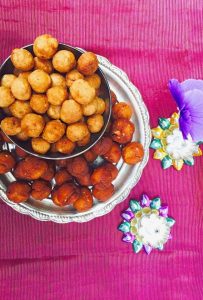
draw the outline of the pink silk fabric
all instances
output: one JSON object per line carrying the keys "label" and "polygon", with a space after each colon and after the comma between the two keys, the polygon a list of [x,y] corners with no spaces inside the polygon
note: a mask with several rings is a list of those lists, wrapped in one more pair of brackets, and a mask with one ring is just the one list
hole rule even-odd
{"label": "pink silk fabric", "polygon": [[[40,222],[14,211],[0,200],[0,299],[9,300],[57,300],[62,299],[85,300],[198,300],[203,299],[203,208],[203,158],[196,158],[194,167],[185,167],[180,173],[172,169],[163,171],[160,166],[160,162],[152,159],[152,151],[150,151],[150,159],[140,181],[132,191],[130,197],[118,206],[109,214],[84,224],[67,224],[63,225],[46,222]],[[176,110],[176,106],[169,93],[167,83],[170,78],[176,78],[181,81],[188,78],[203,78],[202,42],[203,16],[203,2],[199,0],[102,0],[74,0],[70,1],[64,0],[53,1],[41,0],[0,0],[0,57],[1,63],[9,55],[12,49],[31,43],[36,36],[47,32],[57,37],[60,41],[87,49],[104,56],[127,73],[134,84],[138,87],[149,110],[151,126],[156,127],[158,117],[168,117]],[[128,207],[128,201],[131,197],[138,198],[144,191],[151,197],[160,195],[163,201],[169,204],[169,212],[177,221],[172,230],[173,238],[166,246],[163,252],[153,251],[148,257],[145,253],[133,254],[131,245],[121,242],[121,233],[116,228],[121,221],[120,212]]]}

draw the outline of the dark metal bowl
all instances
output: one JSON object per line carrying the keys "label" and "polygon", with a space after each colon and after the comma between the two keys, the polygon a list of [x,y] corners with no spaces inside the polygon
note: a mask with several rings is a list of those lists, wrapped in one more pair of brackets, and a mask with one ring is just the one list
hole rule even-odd
{"label": "dark metal bowl", "polygon": [[[30,140],[24,142],[19,140],[13,136],[7,136],[12,142],[25,151],[30,154],[42,158],[55,160],[71,158],[80,155],[89,150],[92,146],[96,144],[106,131],[110,119],[111,113],[111,103],[110,88],[106,78],[104,74],[100,68],[95,72],[101,77],[101,84],[99,93],[101,98],[103,98],[106,103],[106,109],[103,115],[104,121],[104,125],[102,129],[99,133],[91,134],[91,140],[86,146],[80,147],[77,146],[72,153],[67,155],[59,153],[60,152],[54,153],[48,152],[44,155],[36,154],[32,149]],[[0,78],[5,74],[10,74],[14,72],[14,67],[9,56],[3,63],[0,68]],[[80,49],[72,47],[68,45],[60,43],[58,49],[59,50],[69,50],[74,54],[77,60],[81,56],[84,51]],[[33,50],[33,44],[26,46],[22,48],[26,49],[34,55]],[[5,117],[4,113],[1,109],[1,115],[2,113],[1,119]]]}

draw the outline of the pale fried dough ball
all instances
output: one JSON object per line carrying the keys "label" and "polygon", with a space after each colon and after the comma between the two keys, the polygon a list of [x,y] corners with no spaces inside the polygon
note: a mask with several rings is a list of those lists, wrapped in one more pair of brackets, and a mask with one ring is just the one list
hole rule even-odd
{"label": "pale fried dough ball", "polygon": [[40,59],[42,58],[35,57],[34,60],[35,65],[35,69],[39,69],[44,71],[45,72],[49,74],[52,72],[53,68],[51,61],[44,59]]}
{"label": "pale fried dough ball", "polygon": [[79,147],[87,145],[90,141],[91,136],[89,131],[88,134],[81,140],[77,142],[77,144]]}
{"label": "pale fried dough ball", "polygon": [[101,79],[99,75],[95,73],[95,74],[85,77],[85,79],[89,84],[90,86],[96,89],[98,89],[100,87],[101,83]]}
{"label": "pale fried dough ball", "polygon": [[84,79],[84,77],[78,70],[74,69],[75,70],[72,70],[66,74],[66,84],[69,88],[71,86],[74,81],[80,79]]}
{"label": "pale fried dough ball", "polygon": [[10,107],[9,105],[9,109],[12,115],[17,118],[22,119],[24,116],[32,111],[29,101],[24,101],[16,100]]}
{"label": "pale fried dough ball", "polygon": [[32,113],[28,113],[30,114],[25,115],[21,121],[21,127],[22,131],[23,131],[30,137],[39,137],[39,136],[42,132],[44,128],[45,122],[42,116]]}
{"label": "pale fried dough ball", "polygon": [[96,113],[97,109],[97,101],[95,97],[90,103],[82,106],[82,111],[84,116],[90,116]]}
{"label": "pale fried dough ball", "polygon": [[23,78],[27,80],[28,82],[28,78],[31,73],[32,72],[29,71],[25,72],[21,72],[18,77],[21,78]]}
{"label": "pale fried dough ball", "polygon": [[43,138],[37,137],[39,138],[32,138],[31,144],[34,151],[35,152],[40,154],[44,154],[48,152],[50,148],[50,144],[45,140]]}
{"label": "pale fried dough ball", "polygon": [[17,48],[13,50],[11,54],[11,60],[13,64],[15,67],[16,68],[22,71],[27,71],[31,70],[34,66],[34,60],[32,55],[28,50],[24,49],[19,49]]}
{"label": "pale fried dough ball", "polygon": [[66,88],[64,88],[61,86],[56,86],[52,87],[47,90],[47,94],[48,102],[53,105],[60,105],[64,102],[63,101],[67,99],[68,95]]}
{"label": "pale fried dough ball", "polygon": [[77,62],[77,67],[78,71],[85,75],[91,75],[97,70],[98,66],[98,61],[97,57],[94,53],[90,52],[84,52],[79,58]]}
{"label": "pale fried dough ball", "polygon": [[1,128],[4,132],[5,133],[8,135],[12,136],[17,134],[21,132],[21,124],[20,120],[14,117],[8,117],[4,118],[1,122]]}
{"label": "pale fried dough ball", "polygon": [[12,88],[11,87],[13,80],[17,77],[13,74],[7,74],[3,75],[3,76],[1,80],[1,85],[8,88]]}
{"label": "pale fried dough ball", "polygon": [[59,105],[50,105],[47,111],[47,114],[50,118],[55,119],[60,119],[61,106]]}
{"label": "pale fried dough ball", "polygon": [[61,153],[65,154],[69,154],[72,153],[75,148],[75,146],[76,146],[74,142],[70,141],[67,137],[63,136],[61,139],[56,142],[56,150]]}
{"label": "pale fried dough ball", "polygon": [[61,73],[65,73],[68,72],[75,67],[76,63],[75,57],[73,53],[67,50],[59,50],[54,56],[52,61],[54,69]]}
{"label": "pale fried dough ball", "polygon": [[23,202],[28,200],[28,197],[29,199],[31,189],[28,183],[24,182],[19,182],[15,181],[11,183],[10,183],[7,189],[6,194],[9,200],[14,202],[17,203]]}
{"label": "pale fried dough ball", "polygon": [[25,141],[29,139],[29,137],[25,131],[22,131],[16,135],[16,138],[21,141]]}
{"label": "pale fried dough ball", "polygon": [[94,115],[88,118],[87,122],[88,128],[91,131],[89,132],[95,133],[99,132],[102,128],[104,124],[104,120],[102,115],[97,114],[95,115]]}
{"label": "pale fried dough ball", "polygon": [[67,138],[71,140],[72,142],[81,141],[82,139],[88,135],[88,128],[86,124],[81,122],[79,122],[68,126],[67,129],[66,134]]}
{"label": "pale fried dough ball", "polygon": [[42,59],[49,59],[53,57],[53,56],[56,52],[58,47],[58,43],[57,39],[53,38],[52,36],[48,34],[44,34],[37,37],[34,42],[33,49],[36,56]]}
{"label": "pale fried dough ball", "polygon": [[24,100],[29,100],[29,99],[31,95],[31,89],[30,85],[26,79],[21,77],[20,79],[19,77],[15,79],[14,80],[11,86],[11,91],[15,98],[19,100],[26,101]]}
{"label": "pale fried dough ball", "polygon": [[69,100],[64,101],[61,108],[60,117],[62,121],[68,124],[74,123],[78,121],[82,118],[82,109],[80,105],[74,100],[71,99]]}
{"label": "pale fried dough ball", "polygon": [[65,79],[61,74],[57,73],[53,73],[50,75],[52,83],[52,87],[57,86],[61,86],[65,88],[66,88],[66,81]]}
{"label": "pale fried dough ball", "polygon": [[46,92],[49,87],[50,87],[51,83],[51,79],[49,75],[45,72],[42,70],[35,70],[28,76],[28,80],[33,90],[38,93],[42,93]]}
{"label": "pale fried dough ball", "polygon": [[112,108],[112,115],[114,119],[124,118],[126,119],[130,119],[131,117],[133,112],[132,107],[128,104],[124,102],[120,102],[115,104],[114,104]]}
{"label": "pale fried dough ball", "polygon": [[95,98],[97,102],[97,109],[95,113],[98,114],[103,114],[104,113],[106,108],[106,104],[104,100],[101,98],[97,97]]}
{"label": "pale fried dough ball", "polygon": [[0,107],[4,108],[10,106],[15,100],[14,96],[12,95],[11,91],[8,87],[2,86],[0,88]]}
{"label": "pale fried dough ball", "polygon": [[43,137],[47,142],[51,143],[55,143],[56,142],[64,135],[65,131],[65,124],[58,120],[52,120],[47,123],[43,132],[42,138]]}
{"label": "pale fried dough ball", "polygon": [[74,100],[83,105],[85,105],[89,103],[94,99],[96,94],[95,89],[90,86],[88,82],[87,82],[83,79],[79,79],[75,81],[74,81],[70,88],[70,92]]}
{"label": "pale fried dough ball", "polygon": [[33,94],[30,100],[30,105],[33,110],[34,111],[39,114],[44,114],[48,110],[49,106],[48,100],[46,95],[40,94]]}

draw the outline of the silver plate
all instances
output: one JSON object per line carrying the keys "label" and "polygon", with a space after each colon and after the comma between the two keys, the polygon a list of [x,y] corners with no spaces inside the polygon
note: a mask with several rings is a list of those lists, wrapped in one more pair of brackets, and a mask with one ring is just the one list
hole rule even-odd
{"label": "silver plate", "polygon": [[20,213],[28,215],[40,221],[51,221],[59,223],[80,222],[86,222],[108,213],[119,203],[126,199],[132,189],[138,182],[142,174],[142,172],[148,161],[149,155],[149,146],[151,138],[151,133],[149,123],[149,115],[146,107],[138,90],[129,80],[127,75],[120,69],[113,65],[105,58],[101,56],[98,56],[100,67],[106,76],[112,90],[116,93],[118,100],[130,103],[134,111],[132,119],[135,125],[136,130],[133,138],[137,141],[140,141],[144,147],[144,157],[142,162],[132,166],[125,164],[121,159],[117,166],[119,170],[119,174],[115,181],[114,180],[115,191],[114,195],[106,202],[98,202],[95,200],[92,208],[86,212],[80,213],[75,212],[70,206],[61,208],[54,205],[50,199],[46,199],[42,201],[37,201],[30,199],[26,202],[17,204],[9,201],[5,193],[6,187],[8,183],[14,180],[12,174],[8,173],[0,176],[0,196],[4,202]]}

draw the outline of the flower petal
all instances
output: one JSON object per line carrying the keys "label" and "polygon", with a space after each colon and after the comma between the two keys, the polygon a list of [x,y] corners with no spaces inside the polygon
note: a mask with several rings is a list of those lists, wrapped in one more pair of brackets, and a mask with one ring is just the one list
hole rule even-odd
{"label": "flower petal", "polygon": [[181,88],[181,85],[177,79],[171,79],[169,82],[169,89],[178,106],[180,110],[184,107],[184,103],[183,98],[184,100],[184,95]]}
{"label": "flower petal", "polygon": [[187,80],[186,80],[182,82],[181,82],[180,86],[181,84],[181,88],[184,93],[188,91],[190,91],[194,89],[202,90],[203,92],[203,80],[189,79]]}

